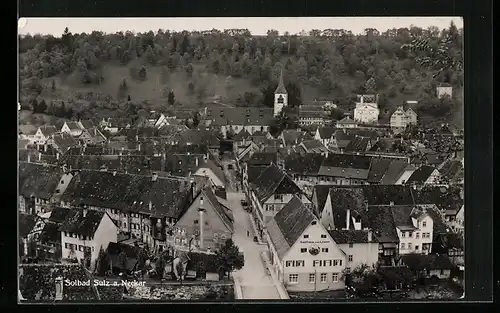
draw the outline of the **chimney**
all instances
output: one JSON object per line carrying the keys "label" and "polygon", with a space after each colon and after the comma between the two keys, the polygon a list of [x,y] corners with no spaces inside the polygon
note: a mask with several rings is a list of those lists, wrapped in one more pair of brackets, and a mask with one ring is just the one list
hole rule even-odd
{"label": "chimney", "polygon": [[460,199],[463,200],[464,198],[464,190],[462,189],[460,189]]}
{"label": "chimney", "polygon": [[368,235],[368,242],[371,243],[372,241],[372,237],[373,235],[371,230],[368,230],[367,237]]}
{"label": "chimney", "polygon": [[152,210],[152,201],[150,200],[148,204],[149,211],[151,212]]}
{"label": "chimney", "polygon": [[411,161],[411,159],[412,158],[408,157],[407,161],[410,165]]}
{"label": "chimney", "polygon": [[204,157],[205,162],[208,158],[209,160],[209,153],[206,153],[204,156]]}
{"label": "chimney", "polygon": [[156,172],[153,172],[152,175],[152,180],[153,182],[157,181],[158,175]]}
{"label": "chimney", "polygon": [[350,229],[350,225],[351,219],[350,209],[347,209],[346,214],[346,229],[348,230]]}
{"label": "chimney", "polygon": [[38,161],[42,161],[41,160],[42,153],[40,151],[38,154]]}
{"label": "chimney", "polygon": [[139,142],[138,145],[137,150],[140,151],[141,151],[141,145]]}
{"label": "chimney", "polygon": [[203,249],[204,245],[204,213],[205,209],[201,207],[198,209],[199,213],[199,229],[200,245],[200,249]]}
{"label": "chimney", "polygon": [[394,206],[394,201],[390,201],[390,206]]}
{"label": "chimney", "polygon": [[84,218],[87,216],[87,210],[85,207],[82,211],[82,214]]}
{"label": "chimney", "polygon": [[47,152],[47,144],[44,144],[44,152]]}
{"label": "chimney", "polygon": [[28,152],[27,161],[29,164],[31,161],[31,156]]}
{"label": "chimney", "polygon": [[57,151],[56,155],[56,159],[59,160],[60,155]]}
{"label": "chimney", "polygon": [[62,300],[63,298],[63,278],[61,277],[57,277],[55,280],[55,289],[56,291],[55,296],[55,300],[58,301]]}
{"label": "chimney", "polygon": [[116,176],[117,172],[118,171],[113,171],[113,176]]}

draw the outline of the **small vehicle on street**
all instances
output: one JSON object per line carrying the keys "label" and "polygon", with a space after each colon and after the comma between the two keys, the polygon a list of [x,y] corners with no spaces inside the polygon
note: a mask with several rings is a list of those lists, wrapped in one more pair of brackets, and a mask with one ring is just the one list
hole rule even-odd
{"label": "small vehicle on street", "polygon": [[258,242],[257,236],[254,236],[253,240],[254,242]]}
{"label": "small vehicle on street", "polygon": [[241,199],[241,205],[244,207],[248,206],[248,205],[247,201],[243,199],[242,201]]}

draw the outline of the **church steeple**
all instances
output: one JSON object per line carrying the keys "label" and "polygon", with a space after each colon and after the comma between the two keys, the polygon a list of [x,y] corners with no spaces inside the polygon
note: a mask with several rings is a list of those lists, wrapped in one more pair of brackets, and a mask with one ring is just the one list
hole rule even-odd
{"label": "church steeple", "polygon": [[282,68],[280,74],[279,83],[277,89],[275,90],[275,94],[287,94],[287,93],[283,79],[283,70]]}

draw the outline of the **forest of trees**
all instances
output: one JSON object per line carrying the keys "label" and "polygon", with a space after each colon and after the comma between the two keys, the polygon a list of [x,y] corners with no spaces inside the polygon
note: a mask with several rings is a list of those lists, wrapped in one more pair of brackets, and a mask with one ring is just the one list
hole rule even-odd
{"label": "forest of trees", "polygon": [[[58,115],[67,116],[49,104],[36,105],[43,101],[42,93],[44,88],[57,89],[52,77],[72,75],[80,84],[88,86],[101,84],[106,78],[101,69],[106,62],[127,66],[132,62],[140,61],[141,66],[130,68],[130,79],[147,80],[149,67],[161,67],[163,76],[175,71],[184,73],[189,91],[197,95],[197,99],[202,102],[206,96],[193,68],[193,64],[202,64],[205,72],[224,76],[230,79],[245,79],[261,93],[243,92],[234,102],[240,106],[257,105],[272,106],[274,89],[282,67],[289,94],[289,105],[296,106],[303,103],[302,90],[307,87],[317,91],[317,99],[332,99],[344,110],[351,110],[354,105],[355,95],[362,93],[378,93],[381,116],[387,118],[390,113],[405,100],[418,100],[417,114],[436,118],[453,119],[452,115],[462,105],[460,96],[444,102],[436,98],[436,86],[443,83],[451,84],[457,90],[463,86],[463,75],[461,71],[447,70],[434,77],[431,69],[420,66],[416,60],[423,52],[401,48],[417,38],[427,38],[431,47],[436,47],[444,38],[448,38],[447,45],[450,54],[457,58],[462,59],[462,31],[452,23],[447,29],[440,30],[436,26],[425,29],[413,26],[381,32],[375,29],[366,29],[364,34],[356,35],[341,29],[312,30],[308,36],[281,34],[274,30],[268,31],[267,36],[252,36],[248,30],[235,29],[222,31],[215,30],[198,32],[172,32],[161,30],[144,33],[121,32],[110,34],[95,31],[89,34],[73,34],[66,28],[61,37],[30,35],[20,37],[20,75],[22,107],[40,113],[58,112]],[[92,102],[91,108],[101,107],[119,111],[123,103],[135,101],[127,92],[127,77],[124,77],[115,94],[85,96],[74,94],[72,98],[60,100],[72,105],[83,97]],[[178,97],[170,90],[165,90],[166,97],[165,106],[175,104]],[[73,106],[71,114],[85,114]]]}

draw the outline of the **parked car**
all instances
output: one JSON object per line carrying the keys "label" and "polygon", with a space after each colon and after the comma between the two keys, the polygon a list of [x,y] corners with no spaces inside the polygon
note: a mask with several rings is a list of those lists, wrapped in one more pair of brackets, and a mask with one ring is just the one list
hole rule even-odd
{"label": "parked car", "polygon": [[248,205],[247,201],[243,199],[242,201],[241,199],[241,205],[244,207],[248,206]]}

